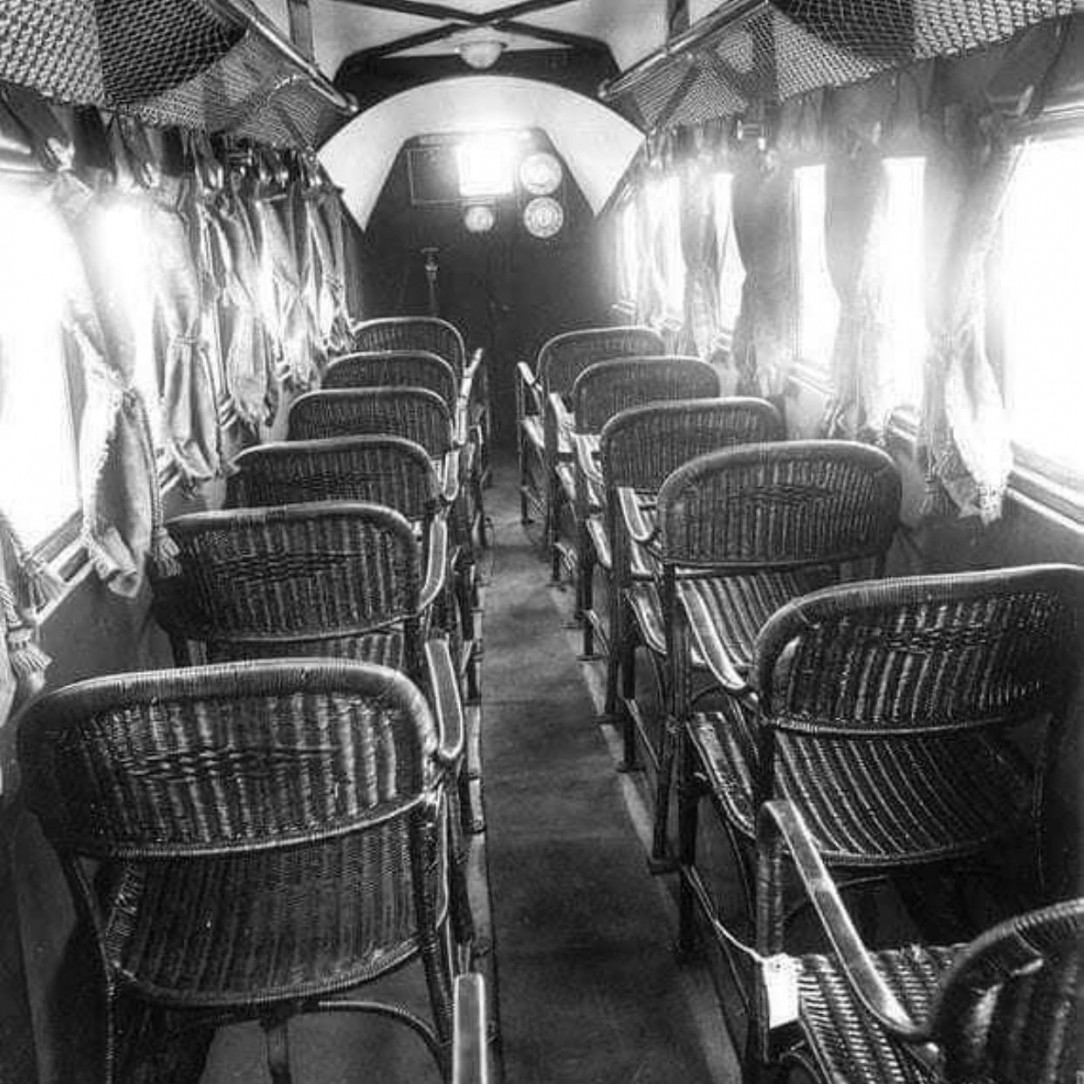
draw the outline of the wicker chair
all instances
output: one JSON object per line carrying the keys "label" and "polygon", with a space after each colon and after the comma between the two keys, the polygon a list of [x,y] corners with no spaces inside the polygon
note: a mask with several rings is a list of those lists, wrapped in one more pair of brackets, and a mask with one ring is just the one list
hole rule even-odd
{"label": "wicker chair", "polygon": [[477,462],[480,486],[485,484],[489,470],[488,457],[491,429],[488,371],[483,350],[477,349],[469,359],[462,335],[454,325],[438,317],[424,316],[392,316],[372,319],[354,325],[352,329],[353,350],[357,352],[426,351],[441,357],[453,367],[460,384],[460,398],[465,405],[466,425],[476,432],[479,454]]}
{"label": "wicker chair", "polygon": [[[289,1084],[287,1017],[301,1012],[361,1010],[393,1017],[420,1035],[450,1080],[453,961],[448,945],[444,767],[461,756],[462,726],[454,691],[433,710],[406,676],[382,667],[345,660],[263,661],[117,675],[79,683],[43,696],[30,707],[18,733],[25,798],[61,858],[85,928],[97,941],[98,974],[107,1006],[101,1081],[123,1081],[149,1051],[132,1048],[127,1037],[141,1033],[161,1045],[163,1026],[126,1026],[149,1015],[184,1029],[255,1018],[265,1028],[271,1078]],[[422,961],[432,1020],[398,1004],[358,999],[347,992],[413,960]],[[433,687],[448,690],[449,659],[440,644],[429,648]]]}
{"label": "wicker chair", "polygon": [[384,505],[342,501],[189,513],[170,520],[166,526],[179,551],[180,573],[155,584],[155,614],[170,636],[176,658],[182,663],[306,655],[354,658],[389,666],[420,680],[424,640],[432,618],[432,608],[443,592],[446,558],[443,524],[435,521],[436,541],[430,548],[424,584],[421,545],[407,519]]}
{"label": "wicker chair", "polygon": [[[897,873],[935,865],[959,874],[966,863],[1006,852],[1006,845],[1039,831],[1043,773],[1058,742],[1081,667],[1084,619],[1084,568],[1048,565],[960,574],[910,577],[832,586],[791,601],[769,619],[757,636],[750,674],[753,699],[723,698],[719,710],[690,715],[685,728],[687,757],[737,846],[753,841],[757,811],[770,798],[788,798],[800,809],[825,864],[864,875]],[[681,813],[682,917],[688,929],[694,904],[713,907],[695,865],[696,795],[686,790]],[[1021,755],[1021,743],[1040,750],[1036,764]],[[1027,879],[1041,885],[1041,862]]]}
{"label": "wicker chair", "polygon": [[459,378],[452,366],[441,357],[431,352],[418,350],[397,350],[382,352],[350,353],[337,358],[328,366],[321,384],[323,389],[362,387],[407,386],[428,388],[441,396],[455,416],[460,400]]}
{"label": "wicker chair", "polygon": [[[653,860],[666,863],[669,790],[678,736],[699,694],[717,688],[734,697],[748,694],[748,670],[756,634],[775,609],[795,596],[850,576],[879,575],[899,519],[900,477],[890,457],[874,447],[843,441],[789,441],[732,448],[696,458],[673,472],[659,490],[656,535],[633,539],[651,547],[661,564],[657,615],[643,613],[638,595],[632,608],[645,640],[663,630],[669,701],[660,751]],[[693,690],[693,668],[710,679],[699,690]]]}
{"label": "wicker chair", "polygon": [[[570,436],[575,455],[571,461],[559,461],[556,468],[559,482],[554,561],[563,561],[571,568],[577,587],[576,614],[582,622],[583,655],[593,657],[596,632],[609,639],[594,609],[594,569],[597,559],[589,530],[590,520],[601,520],[605,501],[605,486],[598,463],[599,434],[612,416],[629,408],[660,401],[714,398],[720,393],[717,370],[697,357],[665,356],[638,356],[595,363],[581,372],[572,387],[573,428]],[[567,504],[573,511],[574,545],[569,549],[560,540],[560,507]]]}
{"label": "wicker chair", "polygon": [[298,397],[290,406],[287,417],[287,439],[292,441],[375,434],[399,436],[417,443],[427,450],[440,472],[445,500],[452,506],[451,526],[455,543],[462,546],[474,564],[474,536],[484,532],[482,512],[481,483],[476,471],[471,471],[463,446],[456,442],[455,420],[446,403],[432,390],[414,387],[381,387],[377,388],[342,388],[309,392]]}
{"label": "wicker chair", "polygon": [[[946,946],[910,943],[872,951],[861,941],[800,812],[793,804],[778,800],[766,803],[759,814],[758,995],[744,1080],[778,1079],[777,1067],[800,1069],[802,1077],[840,1084],[1010,1084],[1065,1084],[1079,1074],[1080,1053],[1084,1046],[1084,991],[1080,978],[1084,964],[1084,898],[1058,902],[1001,922],[968,944]],[[783,856],[792,857],[804,894],[812,905],[830,945],[829,953],[784,954]]]}
{"label": "wicker chair", "polygon": [[[723,399],[664,402],[622,411],[607,422],[600,437],[600,465],[605,487],[605,517],[588,519],[594,550],[602,566],[610,570],[610,623],[611,649],[607,662],[606,713],[612,716],[620,712],[625,745],[624,762],[629,770],[639,766],[637,734],[658,770],[658,750],[650,740],[636,696],[636,644],[645,643],[665,703],[665,640],[661,623],[650,627],[650,637],[636,636],[638,625],[629,612],[630,601],[647,622],[660,617],[655,581],[659,571],[647,550],[631,541],[631,531],[646,534],[653,528],[657,491],[672,471],[695,457],[730,446],[783,440],[783,422],[775,408],[763,399],[733,397]],[[618,698],[619,674],[623,694]]]}
{"label": "wicker chair", "polygon": [[[571,428],[569,404],[560,397],[568,396],[579,373],[593,362],[625,356],[662,354],[665,349],[662,337],[650,328],[637,326],[589,328],[562,333],[551,338],[540,349],[533,373],[526,362],[518,363],[515,380],[517,447],[519,467],[522,522],[530,522],[532,512],[543,521],[546,552],[550,554],[552,544],[550,511],[557,485],[556,466],[558,459],[571,460],[572,450],[567,434]],[[562,405],[557,413],[552,412],[556,402],[550,396],[557,396]]]}
{"label": "wicker chair", "polygon": [[[404,515],[414,526],[423,544],[423,560],[427,560],[433,537],[435,519],[446,517],[447,507],[441,499],[440,485],[432,462],[423,447],[400,437],[372,435],[309,441],[272,442],[242,451],[233,462],[234,472],[227,480],[226,507],[259,507],[330,500],[364,501],[386,505]],[[447,587],[453,598],[441,623],[448,631],[453,643],[453,657],[460,658],[467,642],[473,639],[473,588],[470,561],[458,545],[448,548]]]}

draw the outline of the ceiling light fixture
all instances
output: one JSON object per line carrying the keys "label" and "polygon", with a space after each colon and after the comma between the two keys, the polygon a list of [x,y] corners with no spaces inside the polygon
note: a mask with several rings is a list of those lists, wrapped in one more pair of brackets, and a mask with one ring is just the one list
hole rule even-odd
{"label": "ceiling light fixture", "polygon": [[502,38],[493,36],[479,36],[464,39],[456,46],[457,51],[468,66],[476,70],[484,70],[493,66],[504,50],[506,43]]}

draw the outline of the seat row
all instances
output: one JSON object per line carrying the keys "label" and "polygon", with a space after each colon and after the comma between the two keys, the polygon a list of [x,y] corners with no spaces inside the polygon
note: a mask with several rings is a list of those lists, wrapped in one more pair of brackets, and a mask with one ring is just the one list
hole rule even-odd
{"label": "seat row", "polygon": [[[286,1023],[294,1012],[362,1010],[396,1018],[422,1037],[446,1078],[477,1084],[486,1077],[485,1000],[481,977],[470,973],[474,930],[466,879],[467,833],[481,828],[481,808],[471,796],[463,702],[478,698],[475,567],[484,532],[481,504],[486,407],[475,391],[481,361],[465,367],[462,341],[444,321],[420,320],[421,340],[410,339],[407,319],[359,324],[352,353],[329,366],[324,388],[298,397],[290,406],[285,440],[246,449],[235,461],[223,509],[177,516],[166,524],[177,551],[175,571],[154,583],[154,614],[170,638],[177,668],[94,679],[48,694],[32,705],[19,734],[28,800],[60,854],[74,891],[99,940],[109,1024],[104,1056],[107,1079],[122,1079],[143,1051],[127,1040],[126,1011],[160,1022],[178,1009],[211,1027],[229,1019],[259,1019],[267,1034],[268,1064],[276,1084],[291,1079]],[[404,1005],[341,996],[413,959],[421,961],[431,1007],[428,1021]]]}
{"label": "seat row", "polygon": [[[626,768],[640,767],[645,752],[655,770],[652,867],[680,873],[680,945],[692,952],[703,929],[715,936],[739,982],[749,1015],[747,1069],[750,1080],[792,1062],[830,1081],[933,1080],[951,1064],[950,1079],[1008,1079],[1031,1058],[1028,1080],[1065,1080],[1082,1033],[1079,1009],[1083,901],[1071,898],[1076,886],[1054,885],[1039,860],[1045,778],[1062,747],[1081,670],[1084,568],[1050,565],[945,575],[884,577],[900,514],[901,482],[892,458],[877,448],[844,441],[785,440],[781,418],[767,401],[718,397],[718,385],[702,361],[636,353],[652,339],[645,329],[621,328],[560,335],[543,348],[536,371],[521,373],[521,474],[525,516],[542,515],[555,576],[563,564],[574,573],[587,657],[602,627],[608,656],[606,711],[624,730]],[[1026,910],[966,950],[919,947],[866,951],[834,883],[909,880],[929,868],[959,876],[962,866],[1001,855],[1016,843],[1029,867],[1010,887],[1032,889],[1007,908]],[[793,869],[826,930],[833,953],[789,954],[783,918]],[[702,844],[714,824],[727,838],[744,906],[721,899]],[[595,612],[592,578],[598,566],[609,572],[609,620],[604,626]],[[636,658],[646,653],[657,681],[654,697],[637,673]],[[669,829],[677,774],[677,840]],[[598,357],[602,353],[629,347],[630,358]],[[1033,1020],[1040,1000],[1050,1018]],[[1001,1028],[1015,1028],[1011,1051]],[[1022,937],[1030,949],[1014,961]]]}

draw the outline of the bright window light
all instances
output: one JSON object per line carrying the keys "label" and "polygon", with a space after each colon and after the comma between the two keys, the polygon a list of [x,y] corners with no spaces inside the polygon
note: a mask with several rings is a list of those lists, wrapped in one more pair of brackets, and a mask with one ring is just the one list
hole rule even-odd
{"label": "bright window light", "polygon": [[885,159],[888,182],[885,247],[887,260],[885,284],[888,300],[889,349],[894,377],[897,404],[917,405],[921,400],[923,367],[928,341],[923,294],[925,267],[923,239],[925,161],[919,157]]}
{"label": "bright window light", "polygon": [[655,263],[660,280],[659,285],[666,315],[680,317],[684,310],[685,263],[681,247],[680,225],[681,217],[681,190],[679,176],[672,175],[651,185],[647,190],[647,207],[651,222],[655,248]]}
{"label": "bright window light", "polygon": [[62,329],[66,299],[76,296],[81,275],[77,255],[62,223],[41,194],[0,187],[0,236],[5,237],[0,262],[0,463],[0,505],[26,544],[33,547],[78,511],[78,487],[74,436],[64,372]]}
{"label": "bright window light", "polygon": [[[888,186],[883,238],[884,280],[887,302],[887,350],[894,379],[896,405],[917,404],[921,393],[921,377],[927,337],[922,292],[924,269],[922,237],[924,159],[911,157],[885,159]],[[825,370],[830,363],[839,317],[839,300],[828,271],[824,227],[826,199],[824,166],[797,168],[798,235],[802,357]]]}
{"label": "bright window light", "polygon": [[1003,308],[1005,344],[1005,393],[1015,443],[1079,477],[1084,476],[1084,441],[1081,437],[1080,411],[1084,398],[1084,329],[1081,285],[1084,263],[1084,137],[1031,144],[1019,164],[1008,195],[1003,222]]}
{"label": "bright window light", "polygon": [[732,208],[732,174],[721,171],[713,177],[713,200],[719,274],[720,323],[723,328],[732,331],[736,325],[741,305],[741,296],[745,273],[733,227]]}
{"label": "bright window light", "polygon": [[153,313],[154,309],[152,252],[153,240],[148,231],[148,223],[141,197],[131,196],[116,201],[98,220],[95,240],[107,275],[124,311],[130,318],[135,364],[134,381],[146,404],[156,450],[163,448],[160,402],[153,335]]}
{"label": "bright window light", "polygon": [[805,360],[820,368],[828,369],[839,316],[839,300],[828,272],[824,226],[826,202],[825,181],[825,167],[818,165],[795,169],[797,200],[799,278],[800,296],[800,353]]}
{"label": "bright window light", "polygon": [[461,197],[497,196],[511,194],[514,184],[514,169],[519,144],[513,134],[494,132],[471,135],[457,146],[456,153],[459,178],[459,191]]}

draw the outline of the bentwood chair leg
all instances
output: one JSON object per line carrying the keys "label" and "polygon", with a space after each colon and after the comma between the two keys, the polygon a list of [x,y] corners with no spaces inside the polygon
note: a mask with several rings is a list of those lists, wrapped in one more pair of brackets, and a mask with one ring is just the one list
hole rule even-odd
{"label": "bentwood chair leg", "polygon": [[593,612],[594,603],[593,582],[595,562],[593,548],[587,529],[579,531],[578,574],[578,581],[577,589],[580,601],[579,606],[582,623],[582,656],[586,659],[595,658],[595,631],[593,622],[590,616]]}
{"label": "bentwood chair leg", "polygon": [[291,1084],[292,1079],[289,1065],[288,1016],[276,1015],[261,1021],[264,1032],[268,1066],[272,1084]]}
{"label": "bentwood chair leg", "polygon": [[616,717],[618,710],[618,681],[626,650],[619,592],[611,575],[610,586],[610,648],[607,654],[605,699],[604,704],[604,714],[611,719]]}
{"label": "bentwood chair leg", "polygon": [[558,545],[560,529],[559,519],[560,515],[559,500],[559,494],[560,486],[554,470],[547,469],[547,486],[548,490],[546,530],[546,544],[551,563],[551,581],[556,584],[560,581],[560,573],[561,561]]}
{"label": "bentwood chair leg", "polygon": [[654,866],[661,869],[672,868],[673,864],[669,854],[668,839],[669,808],[677,738],[677,721],[668,713],[664,719],[657,773],[651,861]]}
{"label": "bentwood chair leg", "polygon": [[678,951],[683,958],[694,954],[696,942],[695,918],[696,896],[686,872],[695,869],[700,795],[688,742],[679,731],[678,738],[679,751],[678,810],[678,859],[681,875],[679,890],[679,918]]}

